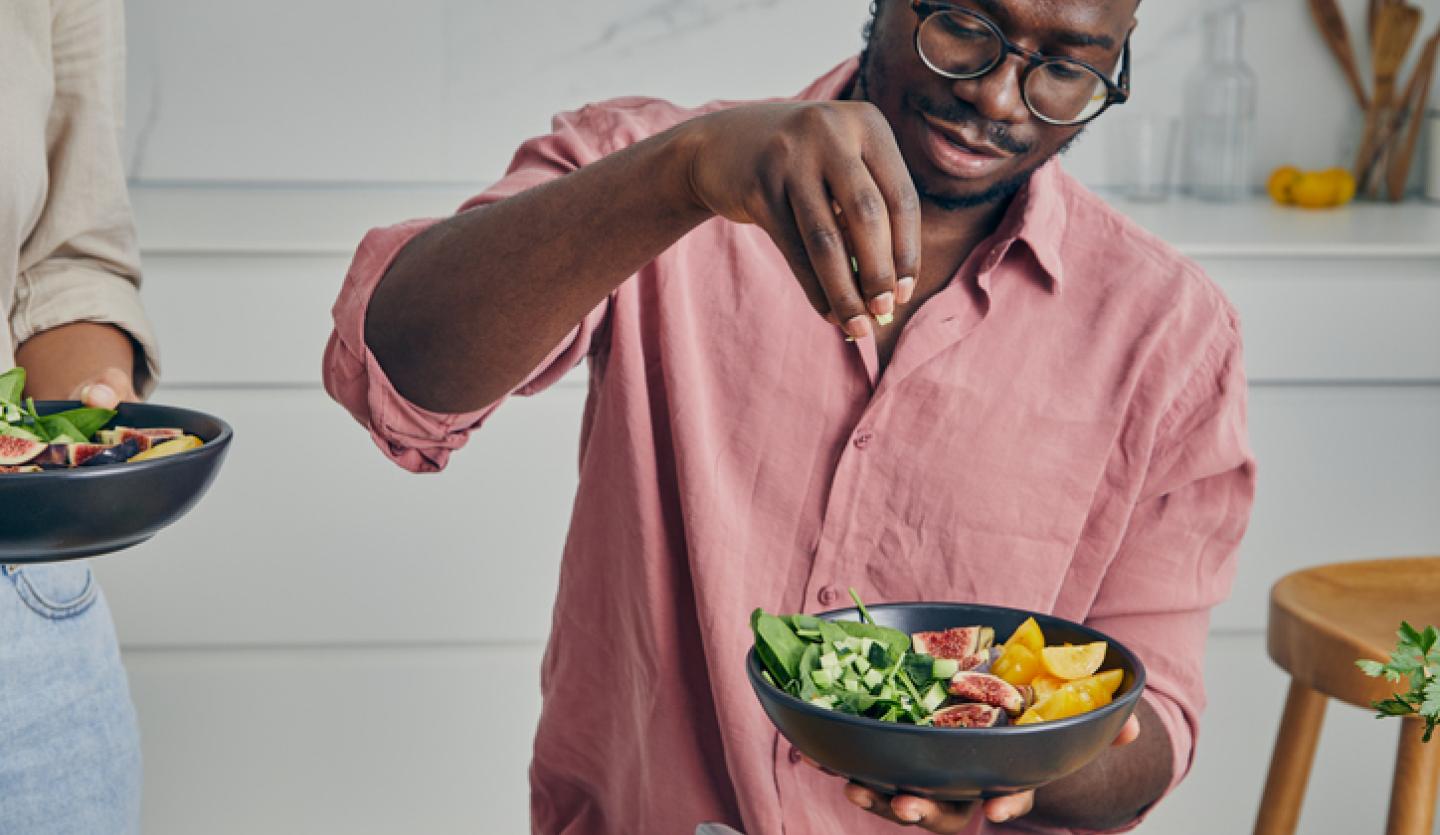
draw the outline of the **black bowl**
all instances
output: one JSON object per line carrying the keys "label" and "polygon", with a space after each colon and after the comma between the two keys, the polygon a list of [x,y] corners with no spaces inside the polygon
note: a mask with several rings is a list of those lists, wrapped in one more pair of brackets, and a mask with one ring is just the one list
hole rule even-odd
{"label": "black bowl", "polygon": [[[977,729],[935,728],[884,722],[821,708],[789,695],[763,679],[761,663],[752,647],[747,658],[748,678],[770,720],[793,745],[818,763],[843,776],[884,793],[903,793],[949,801],[968,801],[1034,789],[1080,769],[1111,745],[1134,708],[1146,682],[1143,664],[1127,648],[1095,630],[1060,618],[1007,608],[951,603],[896,603],[866,607],[877,622],[910,633],[973,625],[994,627],[998,641],[1007,637],[1028,617],[1035,616],[1048,644],[1108,641],[1108,652],[1101,670],[1124,669],[1123,682],[1111,704],[1076,717],[1028,725]],[[818,615],[831,620],[859,620],[857,609],[842,609]]]}
{"label": "black bowl", "polygon": [[[211,485],[226,455],[233,432],[223,420],[196,411],[150,404],[124,403],[111,424],[139,428],[176,427],[205,441],[204,446],[178,455],[142,462],[0,475],[0,563],[50,562],[88,557],[124,549],[144,541],[188,512]],[[80,406],[74,401],[37,401],[36,410],[43,415]]]}

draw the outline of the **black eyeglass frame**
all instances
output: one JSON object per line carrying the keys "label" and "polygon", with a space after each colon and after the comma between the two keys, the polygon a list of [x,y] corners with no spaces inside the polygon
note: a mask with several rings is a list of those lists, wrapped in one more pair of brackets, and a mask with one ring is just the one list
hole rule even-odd
{"label": "black eyeglass frame", "polygon": [[[911,0],[911,6],[918,17],[914,38],[914,47],[921,60],[930,70],[943,77],[959,80],[968,80],[983,77],[1004,63],[1011,54],[1019,55],[1027,62],[1019,80],[1022,98],[1028,109],[1035,117],[1048,124],[1059,126],[1077,126],[1086,124],[1097,118],[1112,106],[1123,104],[1130,98],[1131,50],[1129,33],[1125,38],[1121,52],[1121,67],[1117,82],[1087,62],[1075,58],[1050,56],[1021,47],[1010,40],[997,24],[977,12],[947,3],[924,0]],[[942,70],[934,64],[921,47],[921,31],[930,17],[942,13],[955,13],[972,18],[987,28],[1001,44],[1001,51],[990,64],[972,73],[956,73]],[[1050,63],[1077,64],[1100,78],[1107,90],[1105,103],[1095,112],[1084,119],[1074,120],[1056,120],[1039,113],[1028,98],[1027,83],[1030,74],[1038,67]]]}

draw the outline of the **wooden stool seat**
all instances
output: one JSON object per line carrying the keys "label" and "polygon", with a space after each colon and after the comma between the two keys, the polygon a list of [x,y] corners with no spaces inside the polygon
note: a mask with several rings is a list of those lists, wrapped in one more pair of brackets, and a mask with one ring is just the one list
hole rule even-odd
{"label": "wooden stool seat", "polygon": [[[1328,697],[1364,708],[1409,686],[1363,675],[1354,662],[1358,657],[1386,661],[1396,643],[1396,630],[1403,619],[1420,629],[1440,622],[1440,556],[1341,563],[1307,569],[1285,576],[1272,587],[1267,640],[1269,655],[1292,679],[1255,830],[1256,835],[1290,835],[1295,831]],[[1407,718],[1394,723],[1400,726],[1400,739],[1386,835],[1431,835],[1435,811],[1437,780],[1440,776],[1440,737],[1429,745],[1420,743],[1421,722]]]}

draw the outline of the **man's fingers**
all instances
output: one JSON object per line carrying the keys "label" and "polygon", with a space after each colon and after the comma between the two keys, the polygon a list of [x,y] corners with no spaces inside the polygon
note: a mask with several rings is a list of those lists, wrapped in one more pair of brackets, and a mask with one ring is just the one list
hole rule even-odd
{"label": "man's fingers", "polygon": [[856,279],[868,312],[883,321],[894,312],[896,279],[888,208],[868,169],[860,161],[856,160],[828,173],[827,181],[835,202],[840,209],[843,232],[855,261]]}
{"label": "man's fingers", "polygon": [[973,815],[975,804],[961,804],[943,803],[908,795],[897,795],[890,802],[891,810],[898,819],[904,822],[918,825],[925,830],[943,835],[952,835],[964,829]]}
{"label": "man's fingers", "polygon": [[1019,794],[993,798],[984,802],[984,809],[987,819],[993,822],[998,823],[1009,821],[1029,813],[1032,809],[1034,804],[1034,791],[1028,791]]}
{"label": "man's fingers", "polygon": [[71,399],[78,400],[87,406],[95,408],[112,409],[116,408],[120,402],[137,400],[130,373],[114,367],[105,369],[99,374],[77,387],[71,394]]}
{"label": "man's fingers", "polygon": [[860,296],[854,280],[842,231],[831,207],[829,198],[817,186],[797,188],[790,195],[796,224],[813,268],[828,301],[830,310],[838,317],[844,331],[853,338],[862,338],[871,335],[869,312]]}
{"label": "man's fingers", "polygon": [[76,399],[80,400],[85,406],[103,409],[114,409],[120,404],[120,396],[111,387],[103,383],[95,383],[82,386]]}
{"label": "man's fingers", "polygon": [[943,803],[908,795],[887,796],[855,783],[848,783],[844,789],[847,799],[858,807],[887,820],[904,825],[918,826],[928,831],[948,835],[962,831],[973,816],[975,805]]}
{"label": "man's fingers", "polygon": [[1114,741],[1112,745],[1119,746],[1128,745],[1136,740],[1141,732],[1141,728],[1139,720],[1133,713],[1127,720],[1120,733]]}
{"label": "man's fingers", "polygon": [[906,304],[912,297],[921,266],[921,204],[916,189],[901,155],[891,136],[886,135],[883,139],[872,142],[867,148],[864,156],[875,183],[886,204],[890,226],[890,241],[893,252],[892,261],[897,279],[897,303]]}

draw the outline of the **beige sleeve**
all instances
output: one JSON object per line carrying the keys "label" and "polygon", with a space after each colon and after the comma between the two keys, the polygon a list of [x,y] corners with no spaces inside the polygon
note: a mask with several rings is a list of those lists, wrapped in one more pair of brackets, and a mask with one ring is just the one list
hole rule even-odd
{"label": "beige sleeve", "polygon": [[142,396],[151,392],[159,375],[159,358],[153,331],[141,305],[139,253],[120,151],[124,90],[124,20],[121,0],[53,0],[53,31],[54,101],[46,124],[46,147],[50,184],[45,205],[31,235],[21,246],[15,302],[10,325],[17,345],[38,333],[65,324],[84,321],[114,324],[129,334],[146,355],[135,385]]}

